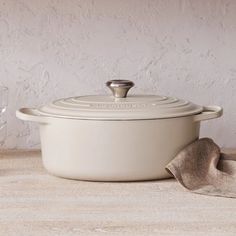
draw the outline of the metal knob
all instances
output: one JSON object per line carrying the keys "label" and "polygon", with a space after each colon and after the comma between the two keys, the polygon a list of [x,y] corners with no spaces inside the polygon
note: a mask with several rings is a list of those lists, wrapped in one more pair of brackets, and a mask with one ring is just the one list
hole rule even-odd
{"label": "metal knob", "polygon": [[107,82],[106,81],[106,86],[109,87],[112,92],[114,97],[119,98],[124,98],[126,97],[129,90],[131,88],[135,85],[134,84],[132,81],[126,80],[111,80]]}

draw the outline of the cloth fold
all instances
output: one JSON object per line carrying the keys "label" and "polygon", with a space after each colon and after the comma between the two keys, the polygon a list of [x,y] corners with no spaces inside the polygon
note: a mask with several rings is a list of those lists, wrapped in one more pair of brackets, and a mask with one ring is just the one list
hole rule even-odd
{"label": "cloth fold", "polygon": [[227,155],[221,152],[219,147],[212,139],[208,138],[203,138],[193,142],[182,150],[177,155],[166,167],[167,171],[169,171],[182,186],[187,189],[195,193],[217,196],[236,198],[236,158]]}

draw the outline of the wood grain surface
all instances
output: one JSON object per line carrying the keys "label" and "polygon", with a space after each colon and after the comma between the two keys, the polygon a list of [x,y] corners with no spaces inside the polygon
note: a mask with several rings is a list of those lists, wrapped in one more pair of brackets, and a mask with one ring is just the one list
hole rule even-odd
{"label": "wood grain surface", "polygon": [[64,179],[48,175],[42,166],[40,151],[11,151],[0,153],[0,236],[43,236],[54,235],[59,236],[64,235],[68,236],[75,235],[186,235],[198,235],[217,236],[236,235],[236,199],[204,196],[187,192],[172,179],[156,181],[121,183],[84,182]]}

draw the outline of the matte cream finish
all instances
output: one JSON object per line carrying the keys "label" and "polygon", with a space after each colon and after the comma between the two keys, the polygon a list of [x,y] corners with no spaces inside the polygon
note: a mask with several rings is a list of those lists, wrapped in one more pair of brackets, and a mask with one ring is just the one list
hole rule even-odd
{"label": "matte cream finish", "polygon": [[76,120],[56,119],[50,124],[40,125],[43,161],[44,165],[49,172],[56,175],[68,178],[88,180],[107,181],[118,181],[139,180],[156,179],[170,177],[165,169],[166,164],[175,156],[180,149],[197,138],[199,133],[199,123],[192,123],[192,117],[158,120],[124,121],[106,121]]}
{"label": "matte cream finish", "polygon": [[48,117],[41,115],[36,109],[21,108],[16,114],[19,119],[38,122],[40,125],[40,132],[42,148],[42,154],[44,166],[51,174],[67,178],[84,180],[105,181],[126,181],[158,179],[170,177],[165,168],[165,167],[183,147],[195,140],[199,137],[200,121],[215,118],[222,115],[222,108],[214,105],[209,107],[204,107],[204,112],[194,115],[174,118],[162,119],[138,120],[92,120],[74,119],[55,117]]}
{"label": "matte cream finish", "polygon": [[203,107],[188,101],[172,97],[153,95],[133,95],[122,98],[117,98],[113,96],[103,95],[90,95],[88,96],[70,97],[57,100],[37,108],[37,111],[40,115],[54,117],[58,117],[74,119],[84,119],[107,120],[129,120],[152,119],[157,119],[178,117],[187,116],[200,113],[203,111]]}

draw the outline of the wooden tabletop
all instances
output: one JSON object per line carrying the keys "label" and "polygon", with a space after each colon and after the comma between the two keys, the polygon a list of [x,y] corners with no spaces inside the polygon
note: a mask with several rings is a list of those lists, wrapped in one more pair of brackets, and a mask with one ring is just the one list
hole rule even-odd
{"label": "wooden tabletop", "polygon": [[51,176],[42,168],[40,151],[13,151],[0,153],[0,235],[7,236],[43,236],[54,235],[58,236],[85,235],[134,235],[174,235],[189,236],[193,235],[216,236],[236,235],[236,199],[204,196],[187,192],[173,179],[158,181],[123,183],[84,182],[64,179]]}

